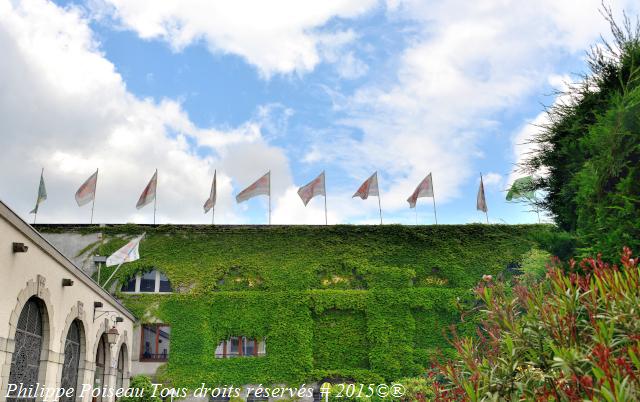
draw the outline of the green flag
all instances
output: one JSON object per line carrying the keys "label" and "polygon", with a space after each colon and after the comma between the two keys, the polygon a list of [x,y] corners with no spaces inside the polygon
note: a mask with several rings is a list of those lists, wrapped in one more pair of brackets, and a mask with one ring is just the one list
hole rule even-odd
{"label": "green flag", "polygon": [[31,214],[37,214],[40,203],[47,199],[47,194],[44,181],[43,174],[44,168],[41,173],[40,181],[39,185],[38,194],[35,207],[34,208],[30,213]]}
{"label": "green flag", "polygon": [[514,199],[524,198],[530,201],[535,200],[535,193],[533,184],[533,180],[532,176],[527,176],[515,180],[507,194],[506,199],[507,201],[511,201]]}

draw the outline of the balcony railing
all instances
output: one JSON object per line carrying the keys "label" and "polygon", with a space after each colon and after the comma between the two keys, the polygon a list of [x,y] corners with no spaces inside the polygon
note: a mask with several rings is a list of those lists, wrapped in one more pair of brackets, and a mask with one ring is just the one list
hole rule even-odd
{"label": "balcony railing", "polygon": [[140,357],[140,361],[155,362],[164,362],[168,360],[168,353],[161,353],[157,354],[147,353],[143,353]]}

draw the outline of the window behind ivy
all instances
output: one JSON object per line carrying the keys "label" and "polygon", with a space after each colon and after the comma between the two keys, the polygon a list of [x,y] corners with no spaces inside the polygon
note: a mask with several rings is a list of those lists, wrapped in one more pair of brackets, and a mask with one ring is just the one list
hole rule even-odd
{"label": "window behind ivy", "polygon": [[140,292],[154,292],[155,290],[156,276],[156,271],[154,270],[146,273],[141,276],[140,283]]}
{"label": "window behind ivy", "polygon": [[155,269],[141,274],[140,273],[122,284],[121,290],[122,292],[143,293],[167,293],[172,292],[172,287],[168,278],[165,274]]}
{"label": "window behind ivy", "polygon": [[121,291],[126,292],[133,292],[135,291],[136,279],[134,276],[133,278],[124,283],[123,284]]}
{"label": "window behind ivy", "polygon": [[142,327],[142,340],[140,361],[167,361],[170,350],[170,339],[171,329],[168,325],[160,324],[144,324]]}
{"label": "window behind ivy", "polygon": [[215,358],[228,358],[241,357],[262,356],[266,354],[266,344],[264,338],[254,338],[242,336],[235,336],[223,341],[216,347]]}
{"label": "window behind ivy", "polygon": [[162,292],[171,292],[172,290],[169,280],[165,274],[161,273],[159,273],[159,291]]}

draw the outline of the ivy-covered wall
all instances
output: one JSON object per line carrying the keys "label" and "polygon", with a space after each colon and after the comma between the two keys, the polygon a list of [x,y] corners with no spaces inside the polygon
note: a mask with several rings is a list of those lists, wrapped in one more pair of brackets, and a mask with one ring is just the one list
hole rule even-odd
{"label": "ivy-covered wall", "polygon": [[[108,255],[133,236],[145,232],[146,236],[140,247],[141,260],[123,265],[110,286],[115,286],[141,271],[157,268],[169,277],[175,292],[169,295],[118,295],[142,321],[160,320],[171,325],[171,350],[168,365],[161,375],[175,386],[198,387],[203,380],[211,385],[259,383],[265,384],[284,383],[298,384],[326,378],[344,378],[376,382],[418,374],[439,350],[446,354],[451,350],[444,334],[449,326],[456,325],[459,331],[473,330],[473,321],[460,322],[456,306],[457,300],[469,297],[471,289],[484,274],[496,274],[516,265],[530,248],[541,248],[560,255],[570,252],[572,241],[564,234],[544,225],[334,226],[169,226],[118,225],[103,227],[41,225],[40,231],[77,232],[102,232],[103,240],[86,248],[82,253]],[[216,345],[231,336],[266,337],[266,356],[223,359],[215,359]],[[102,270],[103,281],[112,273],[111,269]]]}

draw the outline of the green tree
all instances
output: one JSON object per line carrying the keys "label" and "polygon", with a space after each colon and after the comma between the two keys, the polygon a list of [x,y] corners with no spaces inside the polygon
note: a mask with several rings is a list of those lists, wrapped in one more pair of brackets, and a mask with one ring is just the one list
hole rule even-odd
{"label": "green tree", "polygon": [[[531,174],[545,170],[547,175],[539,175],[532,190],[540,190],[544,196],[537,205],[550,212],[559,226],[563,229],[577,233],[584,244],[592,245],[610,257],[615,255],[617,247],[622,244],[637,248],[640,243],[640,191],[639,184],[640,139],[640,25],[633,25],[626,17],[622,27],[616,24],[609,10],[605,10],[612,29],[614,42],[603,46],[594,46],[589,54],[590,73],[561,96],[565,101],[548,108],[548,122],[533,140],[538,149],[523,165],[522,169]],[[589,254],[593,249],[586,249],[583,254]]]}

